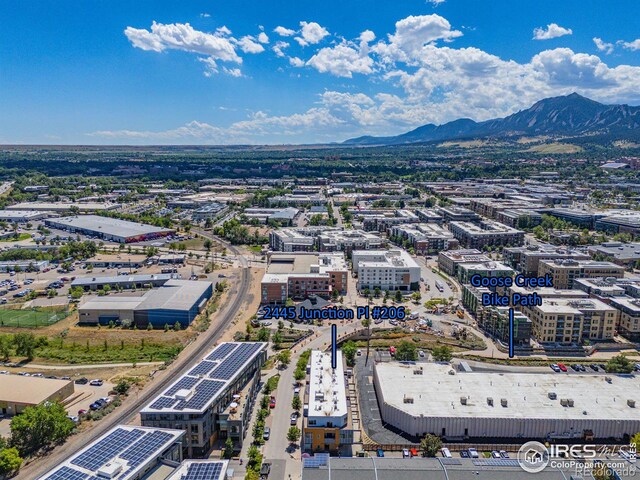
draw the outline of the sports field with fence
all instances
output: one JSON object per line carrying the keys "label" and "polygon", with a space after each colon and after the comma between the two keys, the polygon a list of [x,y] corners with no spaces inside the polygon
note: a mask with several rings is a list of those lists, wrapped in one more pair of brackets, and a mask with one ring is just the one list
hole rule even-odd
{"label": "sports field with fence", "polygon": [[56,323],[62,320],[68,316],[70,312],[68,307],[41,307],[29,309],[0,308],[0,327],[38,328],[48,326]]}

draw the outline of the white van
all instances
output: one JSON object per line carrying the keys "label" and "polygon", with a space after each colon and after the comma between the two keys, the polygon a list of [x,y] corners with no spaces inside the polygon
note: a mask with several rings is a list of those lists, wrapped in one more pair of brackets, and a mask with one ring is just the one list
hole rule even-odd
{"label": "white van", "polygon": [[444,446],[441,450],[442,456],[446,458],[452,458],[452,455],[449,449],[445,447]]}

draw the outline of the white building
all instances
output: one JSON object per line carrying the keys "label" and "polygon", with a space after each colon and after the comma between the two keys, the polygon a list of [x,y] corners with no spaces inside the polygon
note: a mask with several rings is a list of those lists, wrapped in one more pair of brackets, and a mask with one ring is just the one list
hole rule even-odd
{"label": "white building", "polygon": [[307,421],[307,426],[319,428],[321,427],[338,428],[346,427],[348,414],[347,409],[346,394],[343,367],[342,352],[338,350],[336,354],[336,368],[333,370],[331,361],[332,357],[330,353],[325,353],[315,350],[311,353],[309,383],[309,405]]}
{"label": "white building", "polygon": [[406,251],[398,249],[392,250],[359,250],[352,253],[353,272],[358,275],[357,290],[380,288],[382,290],[396,290],[407,291],[417,289],[420,279],[420,267]]}

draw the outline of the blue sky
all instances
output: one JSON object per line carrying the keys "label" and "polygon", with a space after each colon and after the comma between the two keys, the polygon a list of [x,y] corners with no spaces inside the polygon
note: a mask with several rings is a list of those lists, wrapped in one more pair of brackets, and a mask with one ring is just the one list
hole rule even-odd
{"label": "blue sky", "polygon": [[640,104],[640,23],[640,2],[633,0],[506,1],[502,0],[296,1],[260,2],[236,1],[18,1],[0,0],[0,128],[0,143],[77,144],[172,144],[305,143],[340,141],[361,134],[396,134],[426,123],[441,123],[462,117],[484,120],[515,112],[544,97],[577,92],[602,102]]}

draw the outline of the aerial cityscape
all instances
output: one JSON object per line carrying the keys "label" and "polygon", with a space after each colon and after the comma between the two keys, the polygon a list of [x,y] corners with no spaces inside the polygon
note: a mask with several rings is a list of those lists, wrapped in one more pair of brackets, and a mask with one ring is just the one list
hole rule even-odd
{"label": "aerial cityscape", "polygon": [[640,55],[639,4],[632,1],[541,1],[413,0],[402,2],[170,2],[63,2],[0,2],[0,137],[0,479],[37,480],[509,480],[626,480],[636,478],[640,428]]}

